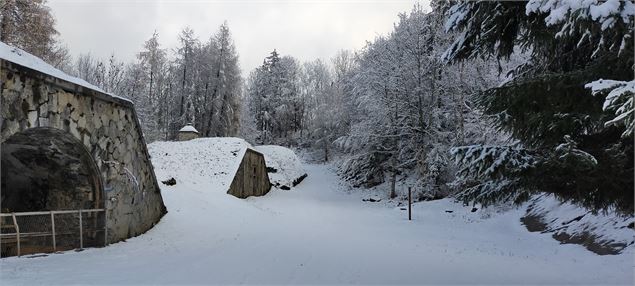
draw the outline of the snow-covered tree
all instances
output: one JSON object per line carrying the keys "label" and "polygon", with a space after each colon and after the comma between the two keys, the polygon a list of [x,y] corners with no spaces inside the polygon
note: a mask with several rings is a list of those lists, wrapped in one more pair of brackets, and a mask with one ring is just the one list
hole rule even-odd
{"label": "snow-covered tree", "polygon": [[0,41],[20,48],[40,58],[54,66],[66,70],[68,69],[71,61],[68,50],[60,44],[58,39],[59,33],[55,28],[55,20],[48,5],[46,0],[4,0],[0,2]]}
{"label": "snow-covered tree", "polygon": [[170,140],[175,138],[179,129],[186,123],[193,123],[203,136],[233,136],[238,133],[240,125],[242,86],[237,53],[227,24],[225,22],[207,43],[201,44],[191,29],[186,28],[179,34],[179,45],[174,51],[173,55],[169,55],[167,49],[160,47],[158,34],[154,33],[144,44],[135,62],[126,64],[119,61],[113,56],[106,62],[87,54],[80,55],[72,73],[100,87],[106,91],[131,99],[134,103],[147,141]]}
{"label": "snow-covered tree", "polygon": [[518,140],[537,160],[531,172],[514,173],[507,178],[514,181],[521,175],[525,183],[515,189],[519,191],[543,191],[556,193],[565,199],[573,199],[588,206],[599,208],[615,205],[624,210],[633,210],[633,166],[632,162],[633,142],[628,132],[609,124],[628,117],[628,96],[617,96],[623,92],[610,93],[596,92],[594,97],[585,84],[604,78],[620,81],[631,81],[633,77],[633,20],[635,5],[630,1],[602,1],[533,0],[528,2],[462,1],[449,8],[446,29],[461,32],[444,55],[445,59],[452,62],[484,56],[493,56],[498,59],[507,59],[524,50],[529,60],[511,73],[507,82],[478,95],[476,102],[486,115],[494,117],[496,126]]}
{"label": "snow-covered tree", "polygon": [[628,138],[633,136],[635,126],[634,123],[634,104],[633,99],[635,95],[635,81],[596,80],[584,86],[591,89],[593,95],[605,94],[605,99],[602,110],[614,113],[615,117],[605,122],[605,127],[613,125],[624,127],[623,138]]}
{"label": "snow-covered tree", "polygon": [[191,123],[195,120],[194,107],[193,99],[197,97],[195,85],[197,59],[195,53],[200,50],[200,41],[195,37],[194,32],[191,28],[187,27],[180,32],[178,37],[179,43],[176,49],[176,58],[174,63],[179,74],[179,82],[175,86],[175,95],[177,98],[177,108],[174,109],[171,124],[172,136],[176,136],[176,131],[186,124]]}
{"label": "snow-covered tree", "polygon": [[345,92],[351,95],[347,98],[354,103],[351,111],[343,113],[352,118],[347,120],[352,123],[348,133],[336,139],[337,147],[349,154],[340,166],[340,174],[358,186],[371,186],[390,181],[390,196],[396,195],[395,185],[399,177],[416,176],[420,185],[415,187],[431,194],[449,193],[447,184],[454,179],[454,167],[450,160],[449,147],[469,141],[483,143],[498,137],[472,106],[470,95],[493,85],[500,80],[494,65],[479,59],[467,62],[462,66],[448,66],[440,59],[450,42],[450,36],[442,31],[442,16],[438,10],[426,12],[418,5],[409,13],[400,15],[393,32],[386,37],[379,37],[359,53],[351,70]]}
{"label": "snow-covered tree", "polygon": [[249,108],[255,119],[256,126],[259,133],[258,138],[259,143],[266,144],[275,143],[288,145],[297,143],[295,136],[301,131],[304,114],[303,105],[303,98],[300,91],[301,66],[297,60],[288,56],[280,57],[275,49],[264,61],[262,66],[253,71],[248,81],[247,94]]}

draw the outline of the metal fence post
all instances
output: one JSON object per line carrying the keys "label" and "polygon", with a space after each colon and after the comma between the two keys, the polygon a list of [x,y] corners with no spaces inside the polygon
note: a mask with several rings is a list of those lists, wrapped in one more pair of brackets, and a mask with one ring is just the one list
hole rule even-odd
{"label": "metal fence post", "polygon": [[104,208],[104,246],[107,246],[108,244],[108,238],[107,223],[107,219],[108,209],[106,208]]}
{"label": "metal fence post", "polygon": [[409,187],[408,190],[408,204],[409,202],[408,209],[408,220],[412,220],[411,215],[412,198],[411,191],[411,187]]}
{"label": "metal fence post", "polygon": [[80,239],[80,249],[83,249],[83,228],[82,215],[82,211],[80,208],[79,213],[79,221]]}
{"label": "metal fence post", "polygon": [[18,257],[21,256],[21,249],[20,236],[20,232],[16,217],[14,213],[12,214],[12,218],[14,225],[14,227],[16,231],[17,245],[17,255]]}
{"label": "metal fence post", "polygon": [[56,250],[56,239],[55,226],[54,213],[51,211],[50,215],[51,221],[52,239],[54,253]]}

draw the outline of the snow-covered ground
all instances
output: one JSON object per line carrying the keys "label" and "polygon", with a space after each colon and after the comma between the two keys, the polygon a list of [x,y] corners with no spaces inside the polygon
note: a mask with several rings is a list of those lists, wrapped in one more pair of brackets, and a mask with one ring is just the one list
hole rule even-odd
{"label": "snow-covered ground", "polygon": [[[273,190],[266,196],[241,200],[216,189],[223,187],[205,180],[194,170],[206,164],[204,159],[187,161],[161,160],[154,152],[153,159],[159,181],[174,176],[174,170],[178,170],[177,185],[169,187],[162,185],[162,193],[169,212],[156,226],[144,235],[105,247],[32,258],[6,258],[0,260],[1,285],[26,284],[216,284],[371,284],[512,284],[633,284],[633,247],[618,255],[599,256],[578,245],[561,245],[549,235],[529,232],[518,221],[524,213],[521,209],[498,213],[483,210],[473,211],[448,199],[418,203],[413,210],[413,221],[408,221],[406,211],[379,203],[364,203],[359,192],[348,193],[328,165],[304,164],[308,177],[292,191]],[[150,151],[161,149],[151,145]],[[191,176],[185,176],[189,167]]]}
{"label": "snow-covered ground", "polygon": [[633,216],[617,215],[616,210],[610,210],[606,213],[601,211],[596,213],[584,208],[568,202],[562,202],[553,195],[549,194],[534,195],[527,204],[527,217],[529,221],[530,227],[542,232],[551,234],[563,241],[575,241],[600,254],[619,253],[625,248],[635,248],[635,232],[632,224],[635,219]]}
{"label": "snow-covered ground", "polygon": [[302,163],[296,154],[290,149],[281,146],[273,145],[263,145],[254,147],[258,152],[262,153],[265,159],[267,167],[274,169],[276,171],[268,173],[271,184],[277,187],[283,186],[290,187],[301,181],[303,176],[307,175]]}
{"label": "snow-covered ground", "polygon": [[[223,137],[221,138],[202,138],[186,141],[179,141],[155,142],[147,146],[155,171],[158,180],[163,181],[174,177],[177,183],[176,187],[226,194],[236,173],[247,148],[254,148],[242,138]],[[171,187],[162,186],[162,195],[165,201],[166,193]]]}

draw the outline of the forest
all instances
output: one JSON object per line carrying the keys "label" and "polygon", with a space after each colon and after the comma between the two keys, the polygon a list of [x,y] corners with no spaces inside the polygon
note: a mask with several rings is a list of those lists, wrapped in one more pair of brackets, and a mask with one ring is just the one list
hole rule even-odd
{"label": "forest", "polygon": [[242,137],[254,145],[278,144],[309,152],[315,160],[335,164],[339,176],[360,189],[385,186],[389,197],[398,197],[398,184],[414,185],[417,199],[425,200],[452,196],[468,204],[508,204],[525,202],[533,193],[548,193],[594,210],[633,213],[633,97],[635,93],[633,46],[635,6],[631,1],[610,0],[596,5],[588,1],[431,1],[430,10],[417,4],[410,11],[397,15],[392,32],[369,40],[361,50],[342,50],[328,59],[300,61],[280,47],[263,56],[262,66],[250,71],[240,70],[240,59],[227,22],[206,38],[197,38],[193,30],[186,27],[177,35],[160,35],[179,39],[177,47],[161,47],[157,32],[149,35],[132,62],[122,62],[115,54],[104,60],[89,54],[71,55],[55,27],[55,20],[45,0],[5,0],[0,12],[0,41],[11,44],[41,58],[57,68],[134,102],[147,142],[174,140],[179,129],[189,122],[205,137]]}

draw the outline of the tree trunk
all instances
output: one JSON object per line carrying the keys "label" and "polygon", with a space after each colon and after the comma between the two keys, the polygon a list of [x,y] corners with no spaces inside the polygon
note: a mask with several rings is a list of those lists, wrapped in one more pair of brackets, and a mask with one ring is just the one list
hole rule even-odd
{"label": "tree trunk", "polygon": [[[464,125],[463,105],[464,103],[464,92],[462,89],[459,93],[458,111],[459,115],[459,144],[464,145],[465,136]],[[460,86],[463,87],[463,63],[461,63],[459,75],[460,82]]]}

